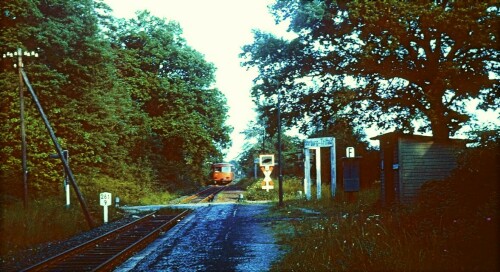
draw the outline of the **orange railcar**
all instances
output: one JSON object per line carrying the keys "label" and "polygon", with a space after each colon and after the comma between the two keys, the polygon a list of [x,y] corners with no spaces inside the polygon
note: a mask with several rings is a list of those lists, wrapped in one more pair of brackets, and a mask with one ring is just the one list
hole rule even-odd
{"label": "orange railcar", "polygon": [[234,179],[233,165],[228,163],[213,163],[211,169],[211,174],[212,182],[215,184],[227,184],[233,181]]}

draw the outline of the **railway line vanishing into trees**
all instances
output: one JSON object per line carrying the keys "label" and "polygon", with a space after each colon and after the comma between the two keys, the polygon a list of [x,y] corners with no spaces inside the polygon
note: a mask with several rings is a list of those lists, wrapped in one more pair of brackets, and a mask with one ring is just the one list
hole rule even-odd
{"label": "railway line vanishing into trees", "polygon": [[[106,271],[111,270],[136,253],[145,247],[159,236],[170,229],[191,212],[185,209],[183,210],[160,210],[147,214],[136,220],[123,226],[59,254],[22,270],[23,271]],[[185,204],[190,203],[194,204],[212,201],[216,195],[224,190],[226,186],[210,186],[184,199],[180,202]]]}

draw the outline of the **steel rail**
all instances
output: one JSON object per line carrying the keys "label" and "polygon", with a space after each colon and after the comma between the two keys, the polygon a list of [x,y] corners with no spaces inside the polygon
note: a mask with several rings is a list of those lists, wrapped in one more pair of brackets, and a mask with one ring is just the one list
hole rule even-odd
{"label": "steel rail", "polygon": [[[222,191],[226,188],[226,186],[218,187],[211,186],[207,188],[182,200],[181,199],[181,203],[200,203],[205,202],[211,200],[215,197],[215,195]],[[197,201],[195,199],[201,199]]]}
{"label": "steel rail", "polygon": [[217,188],[217,189],[206,197],[199,201],[199,203],[210,201],[212,201],[218,193],[219,193],[226,189],[226,186],[222,186],[224,187],[214,187]]}
{"label": "steel rail", "polygon": [[[141,234],[137,229],[141,228],[141,224],[147,225],[148,221],[150,222],[163,215],[158,215],[154,212],[146,215],[138,219],[119,228],[102,235],[82,244],[36,264],[21,271],[51,271],[51,268],[61,272],[67,268],[70,271],[80,270],[93,271],[100,271],[109,270],[116,266],[137,251],[143,248],[163,231],[175,225],[179,220],[187,215],[191,211],[185,210],[176,215],[170,215],[168,220],[159,226],[153,226],[154,230],[146,230],[147,234]],[[76,258],[92,251],[96,251],[94,259],[90,262],[81,261],[82,266],[76,267],[70,264],[65,267],[61,267],[65,262],[69,263],[72,258]],[[121,245],[116,241],[127,243],[125,238],[118,240],[118,237],[127,238],[127,231],[133,231],[130,235],[133,241],[124,249],[119,249],[116,253],[112,254],[113,242],[114,238],[117,249]],[[99,245],[104,244],[109,241],[112,245],[106,245],[99,248]],[[136,240],[135,236],[144,236]],[[105,251],[98,252],[102,249]],[[84,268],[83,265],[89,266]]]}
{"label": "steel rail", "polygon": [[183,212],[176,216],[142,238],[125,249],[118,253],[96,268],[92,271],[108,271],[120,264],[131,256],[131,255],[145,247],[153,241],[164,231],[172,227],[190,212],[190,210],[184,210]]}
{"label": "steel rail", "polygon": [[[119,265],[133,254],[146,246],[157,238],[160,234],[173,226],[190,212],[190,210],[185,210],[175,216],[171,215],[169,219],[158,226],[154,226],[154,230],[146,230],[148,233],[141,233],[140,228],[145,228],[148,222],[161,221],[161,217],[167,215],[159,215],[154,212],[148,214],[136,220],[84,243],[20,271],[51,271],[52,268],[56,271],[63,271],[67,269],[69,271],[79,270],[92,271],[108,271]],[[226,189],[226,186],[211,186],[181,201],[183,203],[189,202],[194,203],[201,203],[213,200],[217,194]],[[106,242],[113,240],[119,241],[117,237],[123,236],[119,240],[123,241],[130,237],[126,236],[132,236],[134,240],[127,245],[112,244],[106,244]],[[93,259],[85,258],[85,254],[92,254]],[[132,230],[137,233],[128,234],[126,233]],[[83,259],[75,264],[77,258]],[[145,223],[142,227],[138,227],[141,223]],[[143,236],[137,239],[137,236]],[[66,262],[65,266],[61,265]]]}

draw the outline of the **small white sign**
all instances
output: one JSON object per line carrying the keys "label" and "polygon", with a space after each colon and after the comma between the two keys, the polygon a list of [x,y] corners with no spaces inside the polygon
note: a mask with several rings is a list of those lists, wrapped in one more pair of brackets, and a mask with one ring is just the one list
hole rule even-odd
{"label": "small white sign", "polygon": [[108,205],[109,207],[112,203],[111,193],[105,192],[101,193],[100,194],[100,205],[103,206],[103,217],[104,223],[107,223],[108,221]]}
{"label": "small white sign", "polygon": [[274,154],[266,154],[264,155],[259,155],[259,161],[260,166],[273,166],[275,165]]}
{"label": "small white sign", "polygon": [[101,193],[100,194],[100,205],[103,206],[110,206],[112,203],[111,193],[105,192]]}
{"label": "small white sign", "polygon": [[355,152],[354,147],[347,147],[346,150],[346,157],[349,158],[354,158],[355,156]]}

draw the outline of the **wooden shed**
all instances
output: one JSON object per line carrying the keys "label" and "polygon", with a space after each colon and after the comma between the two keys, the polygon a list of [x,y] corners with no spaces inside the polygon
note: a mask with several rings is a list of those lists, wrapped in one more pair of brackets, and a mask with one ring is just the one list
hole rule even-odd
{"label": "wooden shed", "polygon": [[436,141],[431,136],[412,135],[396,132],[392,132],[372,138],[380,141],[381,177],[381,197],[384,204],[396,202],[405,203],[411,202],[416,196],[422,185],[427,181],[444,179],[450,175],[452,170],[457,167],[457,156],[459,152],[465,148],[466,141],[459,139],[452,139],[444,141]]}

